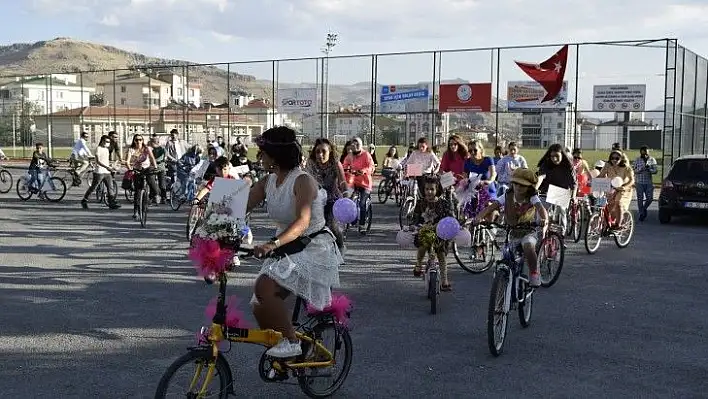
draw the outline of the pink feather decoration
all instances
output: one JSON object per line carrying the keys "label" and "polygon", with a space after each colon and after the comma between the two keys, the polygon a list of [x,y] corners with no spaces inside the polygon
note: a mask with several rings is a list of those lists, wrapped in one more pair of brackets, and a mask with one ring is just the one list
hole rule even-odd
{"label": "pink feather decoration", "polygon": [[[226,299],[226,326],[232,328],[250,328],[249,324],[245,319],[244,313],[238,308],[239,300],[234,296],[228,296]],[[205,311],[205,315],[210,321],[216,313],[217,298],[213,298],[206,307]]]}
{"label": "pink feather decoration", "polygon": [[346,295],[342,294],[332,293],[332,299],[330,304],[321,310],[316,309],[315,307],[308,303],[306,311],[310,315],[314,315],[328,313],[332,315],[337,321],[339,323],[346,326],[349,320],[349,315],[352,306],[352,302]]}
{"label": "pink feather decoration", "polygon": [[226,271],[233,260],[234,255],[234,251],[227,249],[222,249],[218,241],[207,239],[197,236],[193,237],[193,244],[189,251],[188,256],[192,261],[200,276],[205,277],[214,275],[218,275]]}

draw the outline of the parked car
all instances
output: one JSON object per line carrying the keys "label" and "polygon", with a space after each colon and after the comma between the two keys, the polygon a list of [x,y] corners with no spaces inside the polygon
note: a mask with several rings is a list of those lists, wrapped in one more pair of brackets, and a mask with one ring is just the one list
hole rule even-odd
{"label": "parked car", "polygon": [[670,222],[673,216],[701,213],[708,214],[708,155],[690,155],[677,158],[673,163],[662,184],[659,199],[659,220],[662,224]]}

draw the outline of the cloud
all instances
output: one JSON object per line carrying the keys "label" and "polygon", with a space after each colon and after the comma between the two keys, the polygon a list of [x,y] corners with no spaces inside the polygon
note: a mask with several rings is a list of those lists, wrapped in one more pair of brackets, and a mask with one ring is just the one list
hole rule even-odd
{"label": "cloud", "polygon": [[438,43],[437,48],[490,46],[550,42],[592,41],[614,39],[640,39],[681,36],[706,37],[701,29],[708,21],[708,6],[705,1],[639,0],[563,0],[278,0],[32,0],[26,4],[38,11],[71,15],[88,24],[89,33],[120,40],[141,42],[151,45],[177,41],[206,44],[210,41],[225,43],[240,39],[251,41],[320,41],[328,29],[339,32],[341,41],[398,44],[409,49],[411,43],[424,41]]}

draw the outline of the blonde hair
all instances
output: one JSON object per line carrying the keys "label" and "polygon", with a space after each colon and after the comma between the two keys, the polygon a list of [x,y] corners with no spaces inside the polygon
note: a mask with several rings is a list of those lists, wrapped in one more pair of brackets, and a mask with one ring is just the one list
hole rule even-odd
{"label": "blonde hair", "polygon": [[472,140],[470,143],[470,154],[472,154],[471,149],[473,147],[477,149],[479,155],[480,153],[482,158],[483,157],[486,155],[484,147],[479,140]]}

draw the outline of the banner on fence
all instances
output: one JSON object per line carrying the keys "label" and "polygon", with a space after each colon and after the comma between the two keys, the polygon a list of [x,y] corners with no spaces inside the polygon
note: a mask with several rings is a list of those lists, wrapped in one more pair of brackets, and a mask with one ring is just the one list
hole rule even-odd
{"label": "banner on fence", "polygon": [[645,110],[646,96],[646,84],[632,84],[630,85],[595,85],[593,88],[593,111],[616,112],[637,112]]}
{"label": "banner on fence", "polygon": [[462,84],[441,84],[439,94],[439,112],[491,112],[492,90],[492,83],[464,83]]}
{"label": "banner on fence", "polygon": [[379,104],[378,108],[380,113],[404,113],[429,112],[430,91],[427,84],[420,84],[418,85],[399,85],[381,86],[379,97]]}
{"label": "banner on fence", "polygon": [[547,93],[546,89],[539,83],[535,81],[509,81],[507,89],[507,102],[508,110],[514,112],[518,112],[549,109],[565,109],[567,105],[568,93],[568,82],[564,81],[560,91],[556,97],[550,101],[542,102]]}
{"label": "banner on fence", "polygon": [[291,88],[287,89],[277,89],[278,99],[278,103],[280,107],[279,111],[284,113],[291,112],[298,112],[302,113],[307,112],[311,113],[315,111],[317,102],[317,88]]}

